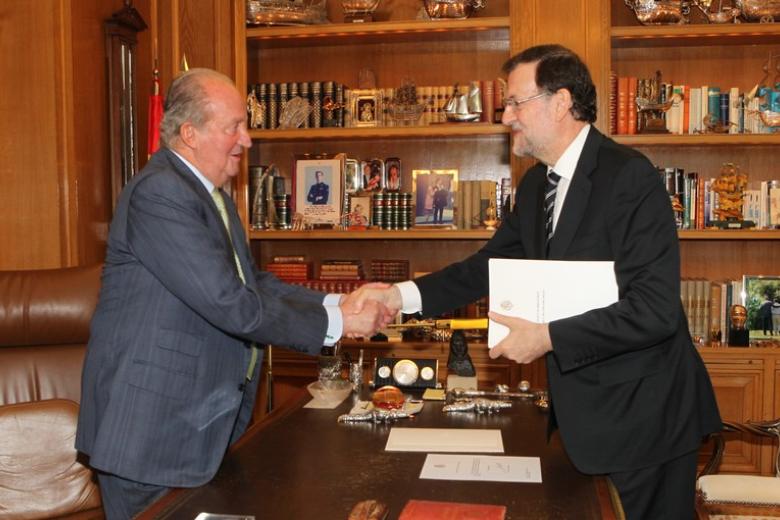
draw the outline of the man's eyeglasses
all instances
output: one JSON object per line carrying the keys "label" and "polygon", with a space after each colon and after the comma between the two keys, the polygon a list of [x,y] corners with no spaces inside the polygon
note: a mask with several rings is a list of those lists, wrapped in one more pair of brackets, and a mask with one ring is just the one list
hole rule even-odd
{"label": "man's eyeglasses", "polygon": [[522,99],[509,98],[505,98],[502,103],[505,109],[518,110],[520,106],[526,103],[531,101],[543,97],[549,94],[546,92],[542,92]]}

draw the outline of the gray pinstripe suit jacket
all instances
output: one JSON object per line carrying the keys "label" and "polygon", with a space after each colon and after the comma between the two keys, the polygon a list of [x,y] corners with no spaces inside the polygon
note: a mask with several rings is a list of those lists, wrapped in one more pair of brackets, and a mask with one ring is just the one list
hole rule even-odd
{"label": "gray pinstripe suit jacket", "polygon": [[250,356],[249,342],[280,344],[314,354],[319,352],[327,329],[327,316],[322,304],[323,294],[286,284],[255,267],[231,197],[224,196],[231,223],[232,240],[244,273],[248,273],[246,286],[238,276],[229,237],[210,194],[174,153],[162,148],[123,190],[110,230],[99,302],[91,326],[91,336],[83,369],[82,398],[75,448],[89,456],[92,467],[129,479],[162,486],[181,487],[202,485],[213,477],[229,444],[242,434],[252,413],[259,369],[252,382],[242,391]]}

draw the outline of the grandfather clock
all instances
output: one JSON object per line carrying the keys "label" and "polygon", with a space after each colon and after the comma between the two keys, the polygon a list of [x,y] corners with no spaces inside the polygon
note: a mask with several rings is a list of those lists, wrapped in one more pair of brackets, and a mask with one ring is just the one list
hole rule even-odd
{"label": "grandfather clock", "polygon": [[136,57],[137,33],[146,29],[147,25],[136,9],[132,5],[132,0],[124,0],[124,7],[104,23],[106,41],[108,90],[109,101],[108,106],[110,142],[110,168],[112,205],[114,209],[122,188],[138,170],[136,71]]}

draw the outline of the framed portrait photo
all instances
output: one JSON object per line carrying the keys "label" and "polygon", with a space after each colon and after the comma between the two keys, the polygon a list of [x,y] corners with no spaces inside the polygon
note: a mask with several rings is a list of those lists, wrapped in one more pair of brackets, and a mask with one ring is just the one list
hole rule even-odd
{"label": "framed portrait photo", "polygon": [[759,340],[780,339],[780,276],[745,275],[743,279],[744,296],[744,304],[747,310],[747,319],[746,326],[749,331],[749,340]]}
{"label": "framed portrait photo", "polygon": [[385,172],[384,161],[380,159],[370,159],[361,161],[360,166],[362,173],[362,192],[374,192],[381,191],[385,186]]}
{"label": "framed portrait photo", "polygon": [[348,194],[352,194],[358,192],[362,186],[362,174],[360,168],[360,163],[357,159],[347,158],[345,161],[345,166],[344,175],[345,179],[344,184],[345,192]]}
{"label": "framed portrait photo", "polygon": [[414,226],[448,226],[453,224],[454,218],[454,193],[457,188],[458,169],[448,169],[446,170],[412,170],[413,197],[415,201],[415,213]]}
{"label": "framed portrait photo", "polygon": [[350,108],[352,115],[353,126],[362,127],[378,126],[382,111],[381,95],[379,91],[375,89],[359,89],[350,91]]}
{"label": "framed portrait photo", "polygon": [[348,229],[354,230],[359,229],[365,229],[370,225],[371,197],[369,196],[357,195],[350,195],[349,202],[348,222],[347,225]]}
{"label": "framed portrait photo", "polygon": [[331,158],[312,158],[296,159],[295,164],[293,186],[296,212],[302,214],[306,222],[316,225],[339,225],[342,212],[343,191],[343,175],[345,160],[344,154],[339,154]]}
{"label": "framed portrait photo", "polygon": [[385,188],[389,191],[400,191],[402,187],[402,181],[401,162],[399,158],[393,157],[385,159]]}

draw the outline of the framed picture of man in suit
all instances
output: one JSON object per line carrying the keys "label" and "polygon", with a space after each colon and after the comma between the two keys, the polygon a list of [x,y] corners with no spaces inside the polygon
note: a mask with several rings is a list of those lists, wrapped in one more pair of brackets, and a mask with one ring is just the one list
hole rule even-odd
{"label": "framed picture of man in suit", "polygon": [[293,187],[295,202],[295,211],[301,214],[307,223],[323,227],[336,226],[340,224],[343,201],[343,185],[345,161],[345,154],[339,154],[329,158],[298,159],[295,163],[295,169],[293,179]]}
{"label": "framed picture of man in suit", "polygon": [[454,193],[457,188],[458,169],[447,169],[445,170],[412,170],[412,177],[413,197],[415,201],[415,226],[448,226],[454,223]]}

